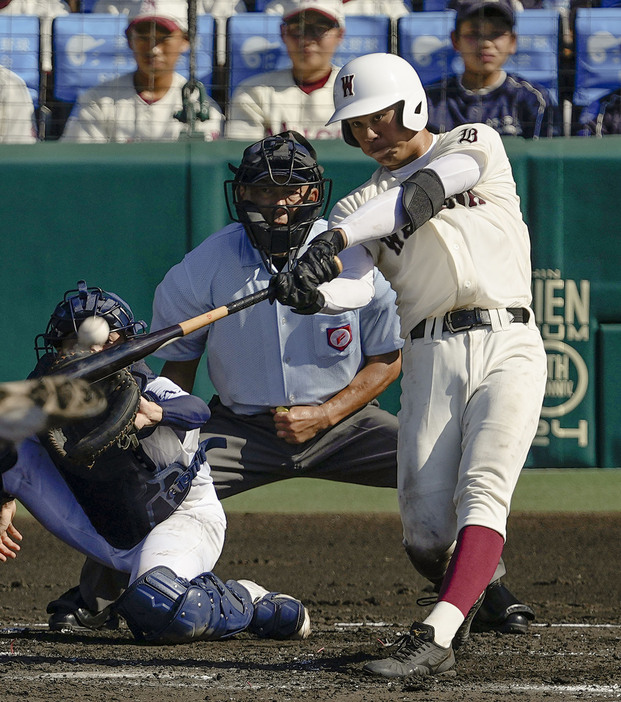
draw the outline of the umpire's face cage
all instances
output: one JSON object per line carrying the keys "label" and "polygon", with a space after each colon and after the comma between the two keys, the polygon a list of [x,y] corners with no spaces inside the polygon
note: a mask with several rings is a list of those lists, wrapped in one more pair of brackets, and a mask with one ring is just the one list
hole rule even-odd
{"label": "umpire's face cage", "polygon": [[63,340],[77,334],[80,324],[87,318],[93,316],[99,316],[104,318],[108,324],[111,331],[123,332],[127,338],[131,338],[145,331],[147,325],[142,321],[136,321],[129,305],[118,296],[113,293],[107,292],[97,287],[87,287],[85,281],[78,281],[77,289],[66,291],[62,301],[58,303],[51,316],[45,332],[35,337],[35,349],[38,359],[44,354],[48,353],[55,354],[61,345]]}
{"label": "umpire's face cage", "polygon": [[[268,270],[272,272],[274,267],[281,271],[286,265],[290,270],[314,222],[325,214],[329,201],[332,183],[322,175],[323,169],[317,164],[315,151],[307,140],[298,132],[284,132],[278,135],[266,138],[245,149],[240,167],[229,166],[235,174],[235,179],[225,181],[225,196],[229,215],[233,221],[242,223],[252,244],[259,251]],[[251,193],[261,187],[278,193],[272,198],[273,205],[260,202]],[[299,197],[291,198],[292,189],[299,193]]]}

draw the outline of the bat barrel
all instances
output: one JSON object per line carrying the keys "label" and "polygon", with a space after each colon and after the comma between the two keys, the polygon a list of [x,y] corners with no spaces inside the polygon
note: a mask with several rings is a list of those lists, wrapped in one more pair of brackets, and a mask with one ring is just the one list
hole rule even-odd
{"label": "bat barrel", "polygon": [[60,372],[72,378],[81,378],[93,382],[101,379],[149,355],[167,342],[183,335],[180,325],[175,325],[141,337],[135,337],[123,343],[79,359],[64,366]]}

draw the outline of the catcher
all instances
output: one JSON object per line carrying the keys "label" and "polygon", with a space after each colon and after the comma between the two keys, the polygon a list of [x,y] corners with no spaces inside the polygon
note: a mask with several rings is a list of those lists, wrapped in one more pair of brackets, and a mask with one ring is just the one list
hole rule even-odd
{"label": "catcher", "polygon": [[[199,429],[209,417],[209,409],[202,400],[185,392],[167,378],[155,376],[144,362],[139,362],[95,384],[94,395],[107,398],[98,413],[49,428],[20,442],[10,458],[1,463],[0,537],[4,550],[14,553],[21,537],[12,523],[15,510],[13,497],[17,497],[44,527],[66,543],[99,562],[130,575],[130,586],[102,617],[123,617],[137,640],[155,643],[179,643],[193,640],[226,638],[242,631],[273,638],[303,638],[311,632],[308,613],[301,602],[287,595],[268,591],[250,580],[224,582],[211,572],[221,554],[227,521],[214,489],[206,457],[211,441],[199,442]],[[35,339],[38,362],[32,377],[62,377],[63,366],[78,354],[94,353],[145,331],[145,323],[136,321],[129,306],[116,295],[79,281],[76,290],[68,291],[53,312],[46,331]],[[96,325],[89,323],[80,331],[86,319],[100,317]]]}

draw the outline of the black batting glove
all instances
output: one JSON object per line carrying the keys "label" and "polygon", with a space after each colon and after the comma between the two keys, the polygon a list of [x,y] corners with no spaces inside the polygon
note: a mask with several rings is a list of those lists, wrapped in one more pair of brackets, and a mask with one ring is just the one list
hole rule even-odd
{"label": "black batting glove", "polygon": [[345,248],[345,242],[341,231],[337,229],[331,229],[320,234],[311,241],[307,250],[300,260],[305,260],[306,256],[313,252],[315,256],[323,255],[333,261],[337,255]]}
{"label": "black batting glove", "polygon": [[295,313],[302,314],[314,314],[322,309],[325,301],[323,296],[317,288],[302,282],[293,273],[280,273],[272,277],[269,287],[270,293],[270,302],[273,303],[276,299],[282,304],[293,308]]}
{"label": "black batting glove", "polygon": [[341,270],[336,258],[337,254],[344,248],[344,242],[340,232],[333,230],[328,230],[317,237],[311,242],[307,250],[300,258],[292,272],[278,274],[271,279],[269,288],[270,292],[269,300],[272,304],[276,299],[282,304],[293,308],[298,314],[313,314],[321,310],[325,303],[324,296],[316,289],[320,284],[329,281],[338,276]]}

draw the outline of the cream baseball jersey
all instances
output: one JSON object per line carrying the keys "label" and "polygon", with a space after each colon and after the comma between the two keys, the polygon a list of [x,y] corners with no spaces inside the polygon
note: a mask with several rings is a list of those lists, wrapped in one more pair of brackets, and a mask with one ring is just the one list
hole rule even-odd
{"label": "cream baseball jersey", "polygon": [[293,130],[303,134],[308,140],[321,139],[335,139],[341,136],[340,124],[324,126],[334,111],[333,96],[334,80],[338,69],[334,68],[331,75],[325,85],[309,93],[304,92],[295,82],[291,70],[287,69],[260,74],[247,79],[238,86],[233,95],[225,129],[225,137],[233,139],[256,140],[288,130]]}
{"label": "cream baseball jersey", "polygon": [[33,102],[25,82],[19,76],[7,69],[0,66],[0,143],[34,143],[36,139],[36,133]]}
{"label": "cream baseball jersey", "polygon": [[[436,138],[432,147],[425,155],[397,171],[379,168],[368,181],[337,203],[330,214],[330,226],[334,227],[376,195],[398,186],[411,175],[422,168],[432,168],[436,159],[457,154],[469,154],[479,165],[481,174],[477,183],[466,191],[449,195],[439,213],[413,232],[409,224],[394,233],[362,242],[395,291],[404,336],[423,319],[441,315],[450,310],[467,307],[499,308],[529,306],[531,299],[530,239],[522,215],[510,164],[499,135],[491,128],[481,123],[458,127]],[[359,240],[366,239],[363,231]]]}
{"label": "cream baseball jersey", "polygon": [[[133,81],[133,73],[128,73],[87,90],[79,98],[66,125],[61,140],[84,143],[156,141],[176,141],[187,129],[187,125],[176,119],[173,115],[182,109],[182,88],[188,80],[176,72],[171,87],[163,98],[151,103],[146,102],[136,92]],[[206,122],[196,121],[195,129],[203,133],[207,142],[219,137],[221,133],[223,116],[216,102],[209,98],[209,118]]]}

